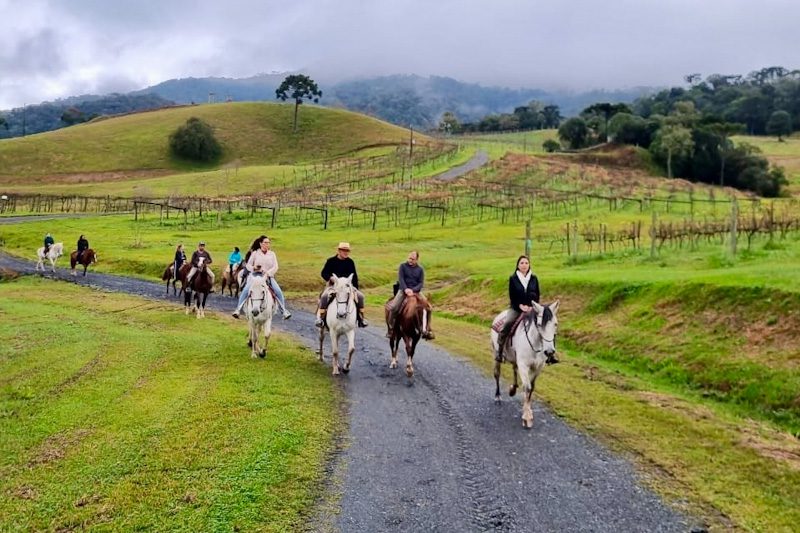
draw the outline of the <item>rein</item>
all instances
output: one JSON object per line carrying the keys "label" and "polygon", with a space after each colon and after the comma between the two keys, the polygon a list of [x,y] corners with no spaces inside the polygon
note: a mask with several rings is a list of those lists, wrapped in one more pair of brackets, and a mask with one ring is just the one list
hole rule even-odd
{"label": "rein", "polygon": [[533,352],[538,353],[544,353],[544,342],[553,342],[554,338],[550,339],[546,339],[543,334],[537,322],[535,327],[542,341],[542,349],[536,349],[533,345],[530,338],[529,334],[530,328],[529,330],[530,323],[534,322],[532,321],[523,320],[523,327],[525,334],[526,339]]}

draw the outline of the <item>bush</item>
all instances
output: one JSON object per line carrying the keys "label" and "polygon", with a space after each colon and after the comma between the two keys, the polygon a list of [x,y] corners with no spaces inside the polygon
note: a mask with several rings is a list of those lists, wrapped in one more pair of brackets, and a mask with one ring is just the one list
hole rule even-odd
{"label": "bush", "polygon": [[543,142],[542,148],[547,152],[550,153],[560,150],[561,146],[559,142],[553,139],[548,139]]}
{"label": "bush", "polygon": [[197,117],[192,117],[183,125],[170,135],[169,141],[170,149],[173,155],[182,158],[197,161],[207,162],[216,160],[222,153],[221,146],[214,136],[212,127]]}

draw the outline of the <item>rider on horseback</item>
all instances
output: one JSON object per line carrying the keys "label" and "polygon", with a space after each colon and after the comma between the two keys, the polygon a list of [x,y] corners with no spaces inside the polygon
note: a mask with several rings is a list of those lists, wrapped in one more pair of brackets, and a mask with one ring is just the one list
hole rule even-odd
{"label": "rider on horseback", "polygon": [[[191,286],[192,279],[198,270],[201,258],[203,258],[205,266],[212,264],[212,259],[210,255],[206,250],[204,241],[200,241],[197,250],[192,254],[191,261],[192,267],[187,276],[186,283],[187,287]],[[215,276],[211,269],[206,269],[211,279],[211,284],[212,288],[210,292],[214,292],[213,288]]]}
{"label": "rider on horseback", "polygon": [[53,237],[52,237],[50,233],[47,233],[44,239],[44,254],[46,257],[48,253],[50,248],[54,243],[55,242]]}
{"label": "rider on horseback", "polygon": [[[416,250],[412,250],[409,254],[406,262],[401,264],[398,271],[398,281],[399,289],[396,294],[390,305],[390,314],[387,326],[388,326],[387,337],[391,339],[391,333],[394,328],[394,321],[404,301],[407,296],[416,295],[425,308],[429,308],[428,302],[422,293],[424,282],[424,269],[418,262],[419,258],[419,254]],[[427,339],[431,339],[436,338],[430,328],[430,320],[428,320],[426,331],[422,332],[421,337]]]}
{"label": "rider on horseback", "polygon": [[245,268],[250,274],[240,295],[237,307],[232,316],[238,319],[243,306],[249,295],[253,278],[266,275],[270,286],[275,295],[279,307],[282,311],[283,318],[288,320],[292,315],[286,307],[285,299],[281,289],[274,277],[278,269],[278,263],[276,255],[270,248],[271,242],[267,236],[263,236],[258,239],[259,248],[250,252]]}
{"label": "rider on horseback", "polygon": [[350,249],[349,243],[345,242],[340,242],[337,251],[337,255],[329,258],[326,262],[321,272],[321,277],[327,284],[320,296],[315,325],[320,328],[324,326],[328,306],[332,295],[333,277],[334,273],[337,277],[346,277],[352,274],[352,285],[356,294],[357,318],[358,326],[363,328],[367,326],[368,324],[364,316],[364,295],[358,288],[358,278],[354,261],[349,257]]}
{"label": "rider on horseback", "polygon": [[531,310],[533,302],[539,303],[540,293],[538,279],[531,271],[529,258],[522,254],[517,261],[515,273],[510,276],[508,288],[510,301],[510,307],[507,311],[502,329],[498,336],[498,348],[494,359],[499,362],[503,362],[503,350],[511,329],[519,316],[523,313]]}
{"label": "rider on horseback", "polygon": [[234,275],[236,266],[242,261],[242,258],[239,247],[234,247],[234,251],[230,254],[228,259],[229,263],[229,271],[232,277]]}
{"label": "rider on horseback", "polygon": [[89,242],[82,233],[79,238],[77,242],[77,262],[80,263],[82,258],[83,252],[89,248]]}
{"label": "rider on horseback", "polygon": [[182,243],[178,243],[176,247],[174,258],[174,273],[173,277],[177,279],[182,265],[186,262],[186,255]]}

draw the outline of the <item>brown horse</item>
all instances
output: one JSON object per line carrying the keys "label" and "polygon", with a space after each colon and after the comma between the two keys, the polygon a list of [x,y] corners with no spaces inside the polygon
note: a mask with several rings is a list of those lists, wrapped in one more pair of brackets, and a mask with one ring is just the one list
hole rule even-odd
{"label": "brown horse", "polygon": [[[397,368],[397,353],[401,338],[404,342],[407,356],[406,363],[406,373],[409,378],[414,375],[413,358],[416,346],[423,334],[423,326],[424,314],[430,311],[430,307],[426,305],[414,294],[406,297],[395,319],[390,339],[391,359],[390,368]],[[389,304],[385,307],[387,326],[389,322]]]}
{"label": "brown horse", "polygon": [[187,268],[186,272],[182,278],[181,275],[181,271],[183,271],[183,268],[179,269],[178,275],[174,276],[175,264],[176,263],[172,262],[166,268],[162,276],[162,280],[166,282],[166,295],[170,294],[169,293],[170,284],[172,285],[173,291],[173,295],[180,294],[177,289],[176,285],[178,281],[182,282],[181,293],[183,290],[183,282],[185,278],[185,274],[189,272]]}
{"label": "brown horse", "polygon": [[224,295],[225,288],[227,287],[231,296],[234,296],[234,288],[235,290],[235,296],[238,297],[240,289],[238,279],[238,273],[243,268],[241,263],[234,265],[228,265],[223,272],[221,287],[221,294]]}
{"label": "brown horse", "polygon": [[97,262],[97,255],[93,249],[89,248],[84,251],[79,261],[78,258],[78,252],[74,251],[71,253],[70,260],[72,275],[76,276],[76,265],[80,264],[84,267],[83,276],[86,276],[87,269],[89,265]]}
{"label": "brown horse", "polygon": [[[191,311],[192,292],[194,292],[195,310],[198,318],[204,318],[204,311],[208,295],[211,291],[212,287],[212,279],[208,271],[207,266],[201,257],[200,263],[197,268],[197,271],[189,285],[185,285],[185,280],[188,273],[191,268],[191,264],[182,266],[181,270],[183,287],[185,288],[184,299],[186,314]],[[188,266],[185,273],[183,267]]]}

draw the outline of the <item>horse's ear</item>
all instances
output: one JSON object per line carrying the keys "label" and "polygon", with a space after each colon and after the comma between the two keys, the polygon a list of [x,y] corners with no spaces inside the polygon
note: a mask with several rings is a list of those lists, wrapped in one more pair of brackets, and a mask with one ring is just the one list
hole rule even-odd
{"label": "horse's ear", "polygon": [[349,274],[351,275],[348,275],[346,279],[349,281],[347,282],[352,282],[353,276],[353,274]]}
{"label": "horse's ear", "polygon": [[541,315],[544,307],[536,302],[532,302],[532,306],[537,315]]}
{"label": "horse's ear", "polygon": [[560,304],[560,300],[557,300],[551,304],[550,305],[549,307],[554,315],[556,314]]}
{"label": "horse's ear", "polygon": [[334,281],[335,282],[339,279],[337,275],[336,274],[332,274],[332,278]]}

